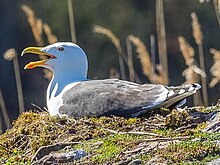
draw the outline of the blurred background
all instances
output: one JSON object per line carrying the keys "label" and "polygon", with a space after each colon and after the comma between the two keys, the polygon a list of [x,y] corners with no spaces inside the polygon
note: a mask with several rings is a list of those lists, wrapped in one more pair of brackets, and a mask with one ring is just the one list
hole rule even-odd
{"label": "blurred background", "polygon": [[[36,108],[30,104],[33,103],[40,107],[46,107],[46,89],[50,79],[45,78],[45,72],[42,68],[38,68],[31,70],[24,70],[24,65],[33,60],[37,60],[36,56],[29,56],[21,57],[20,55],[23,49],[28,46],[45,46],[56,41],[75,41],[87,53],[89,64],[89,70],[88,77],[91,79],[102,79],[112,77],[118,77],[124,79],[142,83],[162,83],[168,85],[181,85],[186,82],[196,82],[203,84],[203,88],[208,90],[200,90],[200,96],[194,97],[194,102],[198,105],[211,105],[216,103],[219,98],[220,90],[218,82],[220,75],[220,61],[216,61],[220,58],[219,52],[220,48],[220,30],[218,22],[219,16],[219,0],[208,1],[202,0],[154,0],[156,1],[148,0],[110,0],[106,1],[102,0],[68,0],[64,1],[54,0],[31,0],[27,1],[23,0],[16,1],[12,0],[0,0],[0,7],[0,78],[1,102],[4,101],[5,105],[1,106],[1,118],[2,124],[4,115],[2,112],[6,108],[10,122],[19,116],[19,106],[22,107],[19,103],[18,93],[20,88],[18,82],[16,83],[16,74],[20,76],[23,94],[25,111]],[[20,73],[16,73],[16,67],[18,65]],[[190,100],[188,105],[193,105],[193,99]],[[49,29],[41,27],[44,25],[49,26]],[[37,34],[42,37],[37,39]],[[12,52],[6,52],[9,48]],[[37,33],[34,28],[39,29]],[[184,71],[185,76],[181,75]],[[213,76],[217,77],[213,80]]]}

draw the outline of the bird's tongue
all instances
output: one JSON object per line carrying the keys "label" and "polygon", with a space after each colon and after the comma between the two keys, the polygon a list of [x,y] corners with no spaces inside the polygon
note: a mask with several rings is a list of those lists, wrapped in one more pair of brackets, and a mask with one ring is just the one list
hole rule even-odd
{"label": "bird's tongue", "polygon": [[41,67],[47,65],[46,62],[49,60],[47,59],[43,60],[27,63],[29,64],[25,65],[24,69],[32,69],[36,67]]}

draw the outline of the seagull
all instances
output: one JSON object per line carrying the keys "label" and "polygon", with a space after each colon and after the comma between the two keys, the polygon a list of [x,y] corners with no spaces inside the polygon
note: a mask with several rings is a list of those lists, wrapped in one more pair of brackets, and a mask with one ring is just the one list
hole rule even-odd
{"label": "seagull", "polygon": [[61,116],[63,115],[76,118],[85,117],[111,116],[111,115],[127,117],[136,117],[144,114],[150,110],[158,109],[163,107],[172,109],[184,105],[187,97],[194,94],[197,90],[201,88],[200,84],[195,83],[187,85],[177,86],[166,86],[159,84],[139,84],[132,82],[116,79],[92,80],[87,79],[88,63],[86,53],[76,44],[69,42],[58,42],[45,47],[27,47],[22,51],[21,56],[28,54],[33,54],[46,56],[46,59],[38,61],[31,62],[25,65],[24,69],[32,69],[36,67],[43,67],[53,71],[53,77],[48,86],[46,99],[48,111],[51,116],[57,115]]}

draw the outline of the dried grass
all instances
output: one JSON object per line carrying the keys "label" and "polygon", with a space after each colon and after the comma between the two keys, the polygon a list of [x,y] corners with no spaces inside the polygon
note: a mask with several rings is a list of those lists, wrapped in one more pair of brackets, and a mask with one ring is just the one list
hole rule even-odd
{"label": "dried grass", "polygon": [[[3,116],[6,126],[7,129],[11,128],[10,127],[10,121],[7,111],[4,100],[1,89],[0,90],[0,108],[2,111]],[[0,121],[1,123],[1,119],[0,117]],[[2,131],[1,129],[0,131]]]}
{"label": "dried grass", "polygon": [[43,26],[44,31],[47,37],[49,44],[52,44],[57,42],[58,41],[57,37],[53,34],[51,29],[49,25],[46,23],[44,23]]}
{"label": "dried grass", "polygon": [[143,72],[148,78],[152,83],[157,83],[166,84],[166,82],[164,78],[165,75],[164,70],[163,70],[161,65],[158,65],[157,70],[158,68],[159,75],[155,73],[154,74],[153,67],[151,61],[149,52],[148,52],[146,47],[142,41],[139,38],[132,35],[129,35],[128,38],[136,47],[136,51],[141,63]]}
{"label": "dried grass", "polygon": [[15,75],[17,90],[18,97],[19,109],[20,114],[21,114],[25,111],[24,106],[23,94],[22,90],[21,77],[20,78],[19,64],[17,56],[17,53],[15,49],[11,48],[12,49],[8,49],[4,54],[3,53],[4,59],[11,61],[9,60],[13,60],[13,63]]}
{"label": "dried grass", "polygon": [[180,47],[180,51],[181,51],[183,56],[185,60],[186,65],[188,65],[188,66],[192,64],[194,62],[194,58],[193,58],[195,54],[194,50],[190,45],[185,39],[183,36],[179,36],[178,39]]}
{"label": "dried grass", "polygon": [[164,74],[163,78],[164,80],[164,84],[168,85],[169,80],[168,77],[169,73],[168,72],[168,68],[167,53],[166,36],[165,26],[164,13],[163,4],[163,0],[156,0],[156,25],[157,29],[158,45],[158,51],[159,55],[160,63],[163,69],[163,74]]}
{"label": "dried grass", "polygon": [[210,53],[213,54],[214,58],[213,56],[214,59],[214,63],[210,70],[211,73],[213,77],[209,85],[210,87],[214,87],[216,84],[220,82],[220,51],[213,48],[211,50],[210,48]]}
{"label": "dried grass", "polygon": [[140,60],[143,70],[143,73],[149,78],[152,74],[152,66],[150,58],[150,55],[148,51],[147,50],[146,46],[144,44],[139,38],[132,35],[129,35],[128,38],[136,47],[137,56]]}
{"label": "dried grass", "polygon": [[43,24],[41,19],[35,17],[34,11],[29,7],[26,5],[22,5],[21,7],[28,19],[28,21],[31,27],[35,41],[36,41],[38,46],[43,46],[44,44],[43,37],[42,39],[42,35],[43,29],[42,31]]}
{"label": "dried grass", "polygon": [[96,33],[101,34],[107,37],[113,44],[116,48],[118,53],[119,60],[120,70],[122,78],[123,79],[125,80],[126,78],[125,74],[125,70],[122,54],[122,49],[120,44],[120,40],[117,38],[115,34],[114,34],[108,29],[98,25],[93,25],[93,32]]}
{"label": "dried grass", "polygon": [[198,45],[202,44],[203,40],[203,36],[202,34],[200,25],[198,21],[197,15],[195,13],[191,13],[192,22],[193,36],[195,40],[195,41],[197,44]]}
{"label": "dried grass", "polygon": [[109,76],[110,78],[114,78],[119,79],[120,78],[120,74],[118,70],[115,68],[111,68],[109,72]]}
{"label": "dried grass", "polygon": [[122,53],[120,52],[122,52],[121,44],[120,46],[120,41],[116,36],[115,34],[114,34],[108,29],[98,25],[93,25],[93,32],[100,34],[102,34],[106,36],[113,44],[116,48],[118,52]]}
{"label": "dried grass", "polygon": [[[198,45],[198,47],[200,67],[205,74],[205,64],[204,60],[203,45],[203,37],[200,24],[199,24],[197,16],[195,13],[192,13],[191,16],[192,20],[192,24],[193,36],[197,45]],[[205,106],[208,106],[208,99],[207,86],[206,77],[201,77],[202,83],[202,89],[203,101]]]}
{"label": "dried grass", "polygon": [[[43,23],[41,19],[35,17],[34,11],[29,7],[26,5],[22,5],[21,7],[28,19],[28,21],[31,27],[33,35],[38,46],[44,46],[45,44],[43,37],[43,32],[45,32],[49,44],[52,44],[58,41],[57,36],[53,34],[51,29],[49,25],[47,23]],[[44,68],[45,78],[51,79],[52,77],[52,72]],[[40,59],[44,59],[47,57],[43,56],[40,56]]]}
{"label": "dried grass", "polygon": [[217,19],[219,26],[220,28],[220,0],[213,0],[213,4],[214,6]]}

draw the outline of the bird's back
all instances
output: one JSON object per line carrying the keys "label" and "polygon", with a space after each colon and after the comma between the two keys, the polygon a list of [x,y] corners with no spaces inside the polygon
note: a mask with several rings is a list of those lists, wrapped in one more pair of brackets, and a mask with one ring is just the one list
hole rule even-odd
{"label": "bird's back", "polygon": [[79,83],[72,88],[65,92],[62,97],[63,101],[63,105],[59,108],[59,112],[62,116],[62,114],[73,117],[92,116],[113,115],[129,117],[130,116],[137,116],[144,113],[148,110],[163,107],[169,107],[189,96],[193,94],[200,87],[196,84],[176,87],[169,87],[157,84],[144,84],[142,85],[131,82],[114,79],[107,79],[105,80],[99,80],[83,81]]}

